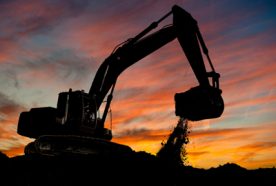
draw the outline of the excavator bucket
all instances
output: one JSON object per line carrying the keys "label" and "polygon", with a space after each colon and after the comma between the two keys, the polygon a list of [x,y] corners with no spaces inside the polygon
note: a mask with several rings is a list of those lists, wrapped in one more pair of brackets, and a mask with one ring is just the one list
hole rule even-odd
{"label": "excavator bucket", "polygon": [[176,116],[181,116],[179,117],[185,118],[192,121],[197,121],[205,119],[217,118],[220,117],[223,112],[224,108],[224,103],[221,94],[222,91],[220,89],[212,87],[211,86],[207,87],[197,86],[185,92],[181,93],[176,93],[174,99],[175,97],[175,112]]}

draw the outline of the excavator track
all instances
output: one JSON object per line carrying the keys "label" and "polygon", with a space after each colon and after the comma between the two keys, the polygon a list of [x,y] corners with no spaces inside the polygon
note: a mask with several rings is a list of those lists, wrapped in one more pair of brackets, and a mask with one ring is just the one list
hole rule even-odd
{"label": "excavator track", "polygon": [[124,156],[132,154],[134,151],[128,146],[112,142],[107,140],[96,138],[86,136],[68,135],[45,135],[40,137],[34,141],[28,144],[25,148],[25,155],[32,155],[55,156],[70,156],[74,155],[97,156],[103,157],[114,156]]}

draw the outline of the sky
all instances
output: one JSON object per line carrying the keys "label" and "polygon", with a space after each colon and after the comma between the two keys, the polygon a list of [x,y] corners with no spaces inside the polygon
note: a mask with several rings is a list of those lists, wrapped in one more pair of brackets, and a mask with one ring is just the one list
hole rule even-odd
{"label": "sky", "polygon": [[[276,2],[272,0],[230,0],[142,0],[104,0],[98,1],[72,0],[0,0],[0,151],[11,157],[23,154],[25,145],[34,140],[17,134],[17,124],[20,112],[36,107],[55,107],[59,92],[68,91],[69,88],[88,91],[99,66],[110,54],[116,45],[138,34],[150,24],[169,12],[174,4],[179,5],[191,14],[197,21],[215,68],[221,75],[220,81],[225,107],[224,113],[218,118],[189,123],[189,143],[186,147],[188,155],[188,164],[200,168],[216,167],[228,162],[235,163],[249,169],[271,167],[276,166],[276,38]],[[165,141],[179,119],[174,112],[174,93],[182,92],[199,85],[178,42],[174,40],[130,67],[120,75],[115,90],[112,105],[112,125],[113,137],[112,141],[130,146],[134,151],[144,151],[154,154],[161,148],[161,142]],[[172,22],[172,17],[168,17],[156,30]],[[107,119],[107,127],[111,127],[110,118]],[[206,62],[206,70],[211,70]]]}

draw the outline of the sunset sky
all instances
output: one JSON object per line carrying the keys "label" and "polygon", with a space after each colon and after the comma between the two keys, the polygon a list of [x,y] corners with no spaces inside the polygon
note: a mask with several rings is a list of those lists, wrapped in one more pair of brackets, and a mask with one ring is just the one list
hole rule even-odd
{"label": "sunset sky", "polygon": [[[249,169],[276,166],[276,24],[276,1],[272,0],[158,0],[105,0],[95,1],[65,0],[61,1],[49,0],[0,0],[0,150],[11,157],[23,154],[24,145],[34,140],[16,134],[19,114],[33,107],[56,106],[58,93],[70,89],[88,91],[99,66],[118,44],[138,34],[150,24],[169,12],[174,4],[181,6],[197,20],[216,70],[221,74],[221,85],[225,106],[224,114],[219,118],[189,123],[190,141],[187,147],[189,165],[202,168],[216,167],[231,161]],[[145,151],[154,154],[160,149],[162,141],[166,140],[178,120],[174,113],[174,94],[198,85],[190,66],[178,42],[175,40],[128,68],[119,78],[112,103],[112,117],[113,141],[128,145],[135,151]],[[172,23],[172,16],[159,26]],[[107,128],[111,124],[108,119]]]}

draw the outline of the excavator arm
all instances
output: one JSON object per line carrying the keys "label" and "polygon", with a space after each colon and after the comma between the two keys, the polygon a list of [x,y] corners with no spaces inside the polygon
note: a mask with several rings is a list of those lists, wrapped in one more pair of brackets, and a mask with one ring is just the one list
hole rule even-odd
{"label": "excavator arm", "polygon": [[[152,53],[173,40],[177,38],[190,63],[191,66],[198,80],[200,85],[205,86],[209,85],[207,74],[202,57],[197,37],[198,30],[197,23],[192,17],[192,16],[183,9],[175,5],[172,10],[168,15],[173,14],[174,18],[173,20],[173,24],[166,27],[146,37],[142,38],[142,36],[149,32],[152,29],[146,29],[132,39],[129,39],[124,45],[120,47],[114,52],[102,63],[97,72],[89,92],[90,96],[97,96],[97,105],[100,106],[100,105],[110,89],[115,83],[119,75],[126,69],[146,56]],[[148,27],[155,28],[151,25],[157,26],[157,22],[155,22]]]}
{"label": "excavator arm", "polygon": [[[133,38],[128,40],[121,46],[116,49],[100,66],[96,74],[90,89],[89,93],[96,104],[96,109],[97,111],[109,91],[111,91],[110,95],[107,99],[106,109],[103,115],[103,123],[104,121],[112,99],[112,95],[118,76],[126,69],[148,55],[152,53],[173,40],[177,38],[186,56],[199,83],[199,87],[209,88],[210,84],[208,78],[210,75],[213,79],[213,87],[218,88],[218,80],[219,74],[215,72],[214,68],[208,55],[208,51],[201,36],[196,20],[187,12],[183,9],[175,5],[169,13],[156,22],[153,22],[150,26]],[[159,21],[160,22],[173,13],[173,24],[165,27],[156,32],[146,36],[145,35],[158,26]],[[207,73],[201,53],[200,45],[207,57],[212,68],[212,72]],[[184,115],[176,112],[179,115]],[[180,96],[176,96],[176,99]],[[180,106],[176,107],[180,109]]]}

